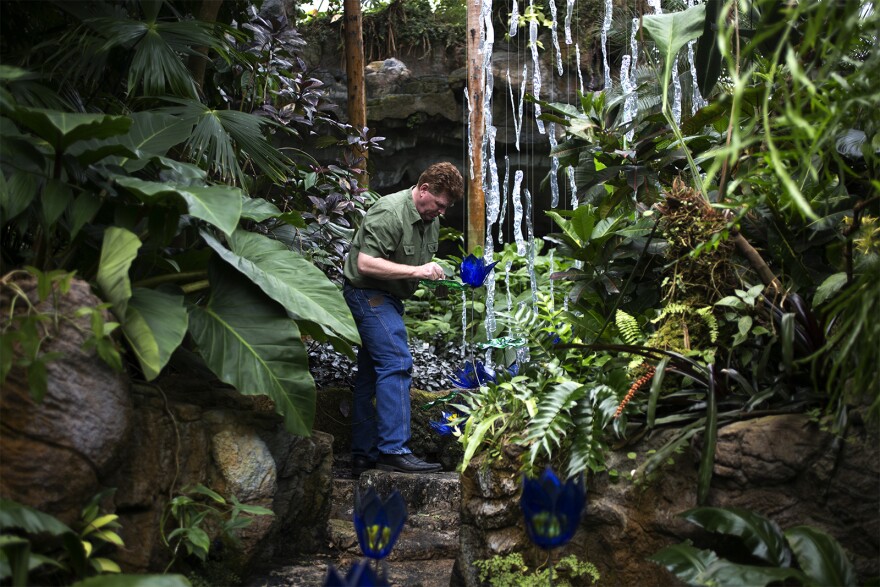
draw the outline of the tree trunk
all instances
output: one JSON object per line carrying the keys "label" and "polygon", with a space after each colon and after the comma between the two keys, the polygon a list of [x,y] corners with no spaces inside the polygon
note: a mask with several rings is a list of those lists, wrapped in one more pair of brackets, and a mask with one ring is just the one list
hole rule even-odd
{"label": "tree trunk", "polygon": [[468,121],[469,143],[472,152],[467,186],[467,240],[466,245],[469,252],[485,243],[485,197],[482,186],[483,171],[482,146],[484,131],[483,105],[485,85],[485,78],[483,68],[483,55],[480,44],[482,35],[481,10],[482,0],[474,0],[468,3],[467,22],[467,54],[468,64],[467,91],[471,107]]}
{"label": "tree trunk", "polygon": [[[195,49],[203,56],[191,56],[188,61],[188,67],[196,84],[197,88],[201,89],[204,83],[204,79],[206,70],[208,49],[207,47],[199,47]],[[197,20],[205,22],[215,22],[221,5],[223,0],[203,0],[201,4],[197,16]]]}
{"label": "tree trunk", "polygon": [[[345,54],[347,81],[347,109],[349,122],[356,130],[361,131],[365,128],[367,123],[365,97],[363,36],[362,35],[362,14],[359,0],[344,0],[344,26]],[[368,188],[367,161],[367,152],[353,145],[354,154],[357,160],[355,167],[363,171],[359,175],[359,183],[361,187]]]}

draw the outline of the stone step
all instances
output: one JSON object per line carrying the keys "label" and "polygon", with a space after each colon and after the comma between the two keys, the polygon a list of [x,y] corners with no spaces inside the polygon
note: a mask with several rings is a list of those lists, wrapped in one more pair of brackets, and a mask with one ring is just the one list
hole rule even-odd
{"label": "stone step", "polygon": [[[323,585],[330,564],[340,571],[342,577],[360,558],[355,556],[338,556],[316,555],[302,557],[287,565],[276,567],[262,575],[251,578],[245,583],[245,587],[313,587]],[[453,558],[438,558],[431,560],[386,562],[380,563],[386,571],[391,587],[448,587],[454,563]]]}

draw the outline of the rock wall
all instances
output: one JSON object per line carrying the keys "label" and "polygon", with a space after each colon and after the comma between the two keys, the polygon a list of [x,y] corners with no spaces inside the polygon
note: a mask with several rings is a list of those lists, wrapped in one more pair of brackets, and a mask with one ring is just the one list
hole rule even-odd
{"label": "rock wall", "polygon": [[[843,439],[836,438],[802,415],[767,416],[726,426],[719,431],[714,474],[708,505],[746,508],[771,518],[784,529],[796,525],[811,525],[835,537],[847,550],[861,580],[880,575],[880,464],[878,438],[854,421]],[[597,565],[602,573],[602,585],[660,586],[678,584],[670,573],[645,559],[662,548],[691,538],[698,546],[717,548],[724,544],[676,515],[696,505],[698,456],[692,452],[676,456],[674,463],[661,471],[652,482],[638,486],[626,480],[615,481],[604,473],[589,480],[588,506],[577,535],[559,556],[570,553]],[[519,478],[516,472],[515,454],[508,454],[503,462],[483,471],[477,461],[462,476],[461,546],[453,584],[479,585],[472,561],[517,551],[533,556],[533,562],[540,563],[546,555],[537,553],[526,539],[518,506]],[[635,462],[620,452],[610,455],[608,466],[624,473],[635,468],[648,451],[659,447],[668,434],[660,434],[637,445]]]}
{"label": "rock wall", "polygon": [[[223,561],[239,571],[274,555],[293,552],[313,552],[325,544],[331,487],[332,435],[316,432],[308,439],[286,433],[281,420],[261,398],[243,396],[222,384],[212,384],[214,377],[192,365],[180,366],[188,375],[177,374],[175,365],[154,384],[133,383],[107,366],[95,353],[80,348],[91,330],[88,317],[58,321],[61,329],[45,342],[43,350],[62,354],[48,365],[47,393],[42,402],[35,402],[30,394],[24,369],[14,368],[0,392],[0,495],[53,515],[68,524],[75,524],[85,503],[106,487],[117,490],[102,506],[118,515],[125,547],[110,556],[129,572],[162,571],[173,552],[161,541],[160,526],[166,504],[186,487],[200,483],[229,498],[233,494],[243,503],[270,507],[276,516],[259,516],[240,533],[242,547]],[[55,312],[73,318],[76,309],[100,304],[85,282],[74,281],[69,295],[61,296],[55,304],[43,303],[36,307],[42,312]],[[37,304],[34,280],[18,282],[33,304]],[[10,290],[4,287],[0,305],[6,317],[11,304]],[[217,542],[211,546],[221,554],[223,545]],[[166,533],[173,529],[173,518],[165,528]],[[19,312],[26,306],[19,301],[15,306]]]}

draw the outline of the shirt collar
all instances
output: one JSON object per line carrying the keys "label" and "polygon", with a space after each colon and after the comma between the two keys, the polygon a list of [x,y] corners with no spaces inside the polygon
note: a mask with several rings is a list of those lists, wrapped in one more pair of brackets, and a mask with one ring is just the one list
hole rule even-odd
{"label": "shirt collar", "polygon": [[[412,192],[415,188],[415,186],[411,186],[408,191],[409,197],[406,198],[406,202],[405,206],[407,218],[410,224],[415,224],[420,221],[422,221],[421,215],[418,212],[415,206],[412,196]],[[425,223],[426,225],[429,223]]]}

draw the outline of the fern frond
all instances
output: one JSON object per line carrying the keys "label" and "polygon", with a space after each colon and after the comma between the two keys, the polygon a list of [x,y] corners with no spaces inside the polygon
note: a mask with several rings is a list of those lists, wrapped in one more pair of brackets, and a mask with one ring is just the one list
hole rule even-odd
{"label": "fern frond", "polygon": [[697,314],[703,319],[709,330],[710,342],[714,343],[717,340],[719,331],[718,323],[716,318],[712,312],[713,308],[712,306],[707,306],[707,307],[697,310]]}
{"label": "fern frond", "polygon": [[600,385],[593,388],[577,403],[572,413],[575,427],[571,435],[571,447],[567,475],[571,477],[581,473],[587,469],[596,472],[601,471],[604,467],[604,457],[607,446],[604,441],[603,429],[612,421],[618,404],[617,397],[613,389],[605,385]]}
{"label": "fern frond", "polygon": [[542,450],[550,455],[554,446],[559,446],[567,432],[572,426],[572,421],[569,412],[584,395],[586,391],[584,387],[573,381],[565,381],[551,387],[549,391],[539,399],[538,412],[529,424],[526,441],[531,444],[530,453],[530,464],[534,464],[535,460]]}
{"label": "fern frond", "polygon": [[622,310],[618,309],[615,315],[615,323],[619,331],[624,342],[630,345],[638,345],[644,340],[644,336],[639,326],[637,321],[633,316]]}

